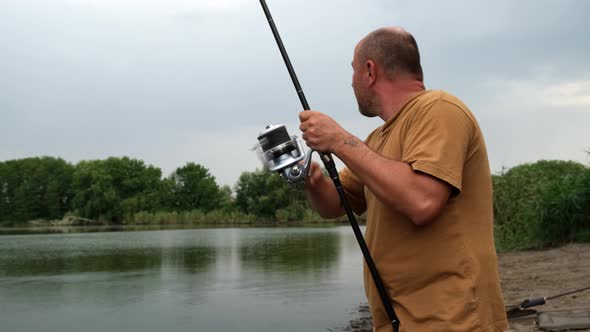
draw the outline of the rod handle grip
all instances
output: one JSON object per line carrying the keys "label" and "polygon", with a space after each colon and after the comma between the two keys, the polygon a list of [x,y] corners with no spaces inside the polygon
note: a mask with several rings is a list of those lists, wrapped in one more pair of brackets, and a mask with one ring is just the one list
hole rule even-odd
{"label": "rod handle grip", "polygon": [[546,303],[546,300],[543,296],[542,298],[538,298],[528,299],[523,302],[520,306],[520,307],[524,309],[536,306],[543,305]]}

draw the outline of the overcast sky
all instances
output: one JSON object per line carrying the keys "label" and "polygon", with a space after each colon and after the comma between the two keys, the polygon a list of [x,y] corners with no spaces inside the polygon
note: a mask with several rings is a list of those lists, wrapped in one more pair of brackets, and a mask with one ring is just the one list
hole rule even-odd
{"label": "overcast sky", "polygon": [[[165,175],[189,161],[206,165],[221,184],[234,185],[241,172],[254,170],[261,165],[250,149],[266,124],[287,124],[292,133],[296,133],[300,106],[258,0],[0,0],[0,160],[49,155],[73,162],[117,156],[131,156],[162,168]],[[479,121],[486,137],[492,171],[542,159],[568,159],[589,163],[586,151],[590,146],[590,0],[519,1],[267,0],[311,107],[329,114],[348,130],[363,139],[381,120],[363,118],[358,112],[351,86],[351,62],[354,46],[367,33],[382,26],[401,25],[414,34],[420,47],[427,89],[444,89],[464,100]]]}

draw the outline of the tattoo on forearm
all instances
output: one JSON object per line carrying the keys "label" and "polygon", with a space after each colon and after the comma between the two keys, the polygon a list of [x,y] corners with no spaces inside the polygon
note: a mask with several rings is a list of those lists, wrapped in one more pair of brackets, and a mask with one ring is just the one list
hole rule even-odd
{"label": "tattoo on forearm", "polygon": [[360,146],[361,143],[356,137],[352,136],[344,140],[344,144],[348,145],[352,147],[356,147]]}

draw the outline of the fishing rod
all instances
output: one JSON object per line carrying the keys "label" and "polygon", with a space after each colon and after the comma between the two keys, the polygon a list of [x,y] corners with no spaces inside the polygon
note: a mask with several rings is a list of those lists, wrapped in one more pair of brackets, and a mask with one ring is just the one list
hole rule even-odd
{"label": "fishing rod", "polygon": [[533,310],[529,310],[529,308],[546,304],[547,301],[550,300],[569,295],[582,292],[590,289],[590,285],[582,288],[561,293],[546,297],[541,297],[537,298],[527,299],[520,303],[515,305],[508,306],[506,311],[509,318],[522,316],[536,312]]}
{"label": "fishing rod", "polygon": [[[301,141],[295,136],[289,136],[285,126],[267,126],[266,130],[258,136],[263,158],[271,171],[276,171],[289,181],[295,182],[303,179],[309,170],[311,156],[314,150],[309,150],[308,154],[303,153]],[[341,203],[345,210],[352,228],[376,287],[385,310],[391,322],[394,332],[399,332],[399,320],[376,267],[342,186],[333,158],[330,153],[318,152],[327,171],[337,190]],[[304,111],[311,110],[287,53],[265,0],[259,0],[286,66],[302,106]],[[298,163],[305,158],[303,167]]]}

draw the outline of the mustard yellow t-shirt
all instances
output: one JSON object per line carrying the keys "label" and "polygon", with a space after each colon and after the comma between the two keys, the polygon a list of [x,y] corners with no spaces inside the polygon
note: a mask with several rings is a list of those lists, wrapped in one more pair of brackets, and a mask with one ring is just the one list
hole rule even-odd
{"label": "mustard yellow t-shirt", "polygon": [[[393,303],[401,324],[401,331],[419,332],[464,331],[502,331],[508,328],[499,281],[496,252],[493,237],[493,220],[491,174],[484,140],[480,129],[472,113],[459,99],[443,91],[424,91],[410,100],[397,115],[372,132],[365,141],[370,148],[385,157],[407,163],[416,171],[423,172],[446,182],[453,187],[453,194],[439,217],[429,225],[417,226],[398,212],[385,206],[347,167],[340,172],[342,183],[356,213],[367,212],[366,241]],[[365,287],[376,331],[391,331],[391,326],[366,265],[364,273]]]}

